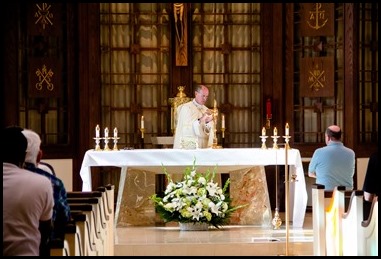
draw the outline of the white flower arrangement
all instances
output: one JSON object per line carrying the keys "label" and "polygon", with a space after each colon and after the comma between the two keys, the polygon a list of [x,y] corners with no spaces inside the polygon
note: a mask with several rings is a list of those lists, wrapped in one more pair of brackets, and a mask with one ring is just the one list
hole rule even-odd
{"label": "white flower arrangement", "polygon": [[226,191],[230,183],[230,179],[227,180],[223,188],[219,187],[218,184],[213,181],[216,174],[216,166],[211,174],[209,169],[205,174],[197,172],[196,167],[194,162],[192,167],[187,167],[184,171],[183,176],[183,180],[179,182],[174,182],[164,167],[164,172],[167,177],[168,184],[164,193],[164,197],[158,197],[156,193],[149,198],[154,202],[156,210],[165,222],[172,222],[189,223],[204,222],[217,228],[228,223],[228,219],[233,211],[245,206],[246,205],[231,207],[231,201]]}

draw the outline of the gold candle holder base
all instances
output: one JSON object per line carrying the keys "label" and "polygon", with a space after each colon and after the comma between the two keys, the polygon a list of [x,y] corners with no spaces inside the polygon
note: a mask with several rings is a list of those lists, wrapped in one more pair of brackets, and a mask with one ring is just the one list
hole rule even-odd
{"label": "gold candle holder base", "polygon": [[279,209],[277,208],[276,207],[274,217],[272,221],[272,226],[273,224],[274,229],[279,229],[282,224],[282,221],[279,215]]}
{"label": "gold candle holder base", "polygon": [[260,136],[262,143],[261,148],[263,149],[267,149],[267,147],[265,143],[266,142],[266,138],[268,138],[268,136]]}
{"label": "gold candle holder base", "polygon": [[273,137],[273,149],[279,149],[278,145],[277,144],[278,138],[281,136],[271,136],[272,139]]}
{"label": "gold candle holder base", "polygon": [[289,141],[291,137],[292,136],[286,135],[288,136],[283,136],[283,137],[285,140],[285,147],[288,149],[290,149]]}
{"label": "gold candle holder base", "polygon": [[96,143],[95,147],[95,151],[102,151],[101,147],[100,146],[100,140],[103,138],[99,137],[96,137],[92,139],[96,140],[95,141],[95,145]]}
{"label": "gold candle holder base", "polygon": [[104,138],[104,143],[105,145],[103,150],[106,151],[110,151],[111,150],[108,145],[110,137],[104,137],[103,140]]}
{"label": "gold candle holder base", "polygon": [[140,128],[141,136],[142,139],[144,139],[144,133],[145,129],[144,128]]}
{"label": "gold candle holder base", "polygon": [[114,142],[113,149],[114,151],[118,151],[119,150],[117,146],[118,139],[121,139],[118,137],[114,137],[112,138],[113,140],[113,144]]}
{"label": "gold candle holder base", "polygon": [[224,131],[225,133],[225,128],[221,128],[222,138],[225,138],[225,134]]}

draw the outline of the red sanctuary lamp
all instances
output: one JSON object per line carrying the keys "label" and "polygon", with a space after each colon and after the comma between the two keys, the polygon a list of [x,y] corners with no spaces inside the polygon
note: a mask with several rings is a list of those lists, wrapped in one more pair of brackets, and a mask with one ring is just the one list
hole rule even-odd
{"label": "red sanctuary lamp", "polygon": [[272,118],[272,111],[271,113],[272,107],[271,100],[269,97],[266,102],[266,129],[269,129],[271,125],[270,121]]}

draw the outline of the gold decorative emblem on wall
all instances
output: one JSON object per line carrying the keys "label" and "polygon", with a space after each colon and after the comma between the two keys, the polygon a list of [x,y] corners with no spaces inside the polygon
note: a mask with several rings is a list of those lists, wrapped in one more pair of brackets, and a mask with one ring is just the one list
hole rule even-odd
{"label": "gold decorative emblem on wall", "polygon": [[29,62],[29,71],[34,71],[29,74],[29,97],[46,97],[46,98],[59,96],[59,90],[61,85],[60,72],[60,65],[52,58],[42,58],[44,59],[36,58],[31,58]]}
{"label": "gold decorative emblem on wall", "polygon": [[37,69],[35,73],[38,79],[36,80],[38,81],[35,86],[38,91],[41,91],[44,85],[46,85],[46,89],[50,91],[51,91],[54,89],[54,85],[51,81],[54,74],[52,70],[50,68],[49,71],[44,63],[42,69]]}
{"label": "gold decorative emblem on wall", "polygon": [[65,3],[32,3],[26,3],[27,15],[27,29],[28,35],[37,35],[42,36],[42,35],[51,37],[56,36],[60,37],[64,31],[63,26]]}
{"label": "gold decorative emblem on wall", "polygon": [[43,4],[36,4],[37,10],[34,15],[35,19],[35,25],[40,24],[44,30],[47,25],[53,25],[52,18],[53,18],[53,14],[54,13],[50,12],[51,5],[46,3],[41,3]]}
{"label": "gold decorative emblem on wall", "polygon": [[304,97],[330,97],[334,96],[334,57],[317,57],[313,58],[301,58],[301,67],[300,71],[301,73],[300,77],[301,91],[300,95]]}
{"label": "gold decorative emblem on wall", "polygon": [[300,4],[301,10],[301,36],[334,36],[334,3],[304,3]]}

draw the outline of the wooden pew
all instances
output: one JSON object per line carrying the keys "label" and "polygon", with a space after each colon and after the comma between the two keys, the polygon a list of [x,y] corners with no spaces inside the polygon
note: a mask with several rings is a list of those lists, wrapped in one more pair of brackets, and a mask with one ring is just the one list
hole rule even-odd
{"label": "wooden pew", "polygon": [[344,186],[338,186],[333,190],[333,195],[327,208],[326,209],[326,219],[325,223],[326,229],[326,256],[341,256],[343,252],[343,241],[342,220],[342,216],[349,205],[349,201],[351,196],[352,191],[346,191]]}
{"label": "wooden pew", "polygon": [[50,256],[71,256],[70,251],[69,245],[67,241],[68,240],[57,239],[55,239],[50,241],[51,248],[50,249]]}
{"label": "wooden pew", "polygon": [[97,229],[100,226],[96,226],[97,222],[96,215],[96,206],[95,204],[75,203],[69,203],[69,205],[71,209],[71,211],[79,211],[86,215],[86,225],[88,224],[87,228],[89,231],[90,240],[90,244],[95,248],[96,254],[97,255],[103,255],[103,242],[101,237]]}
{"label": "wooden pew", "polygon": [[[83,192],[81,196],[87,195],[91,197],[83,197],[73,198],[73,193],[69,194],[67,199],[69,204],[89,204],[93,205],[95,217],[94,225],[91,226],[95,229],[96,239],[100,241],[100,245],[97,249],[100,255],[106,255],[108,248],[108,236],[107,238],[108,225],[105,214],[103,200],[101,192]],[[90,196],[94,194],[94,197]]]}
{"label": "wooden pew", "polygon": [[312,193],[313,211],[314,255],[336,255],[355,254],[358,246],[349,244],[357,239],[361,243],[361,234],[358,229],[363,217],[363,192],[358,190],[345,190],[345,187],[339,186],[333,191],[325,190],[323,185],[316,184],[312,186]]}
{"label": "wooden pew", "polygon": [[92,242],[91,237],[90,220],[88,214],[82,212],[82,210],[72,210],[72,214],[71,212],[72,217],[76,224],[79,230],[79,241],[83,256],[95,256],[97,255],[97,251],[95,243]]}
{"label": "wooden pew", "polygon": [[111,233],[109,236],[111,246],[110,247],[110,255],[115,255],[115,230],[116,226],[115,217],[115,185],[111,184],[107,184],[106,186],[107,206],[109,208],[110,214],[110,224],[112,232]]}
{"label": "wooden pew", "polygon": [[115,185],[109,184],[105,185],[106,190],[106,194],[108,203],[107,204],[108,210],[110,214],[110,229],[111,231],[109,237],[110,251],[110,255],[113,256],[115,255],[114,249],[115,245],[115,233],[116,223],[114,219],[115,219]]}
{"label": "wooden pew", "polygon": [[325,199],[324,194],[325,186],[318,184],[312,184],[312,205],[313,231],[313,235],[314,239],[313,246],[313,254],[316,256],[322,256],[326,255],[325,238]]}
{"label": "wooden pew", "polygon": [[70,252],[70,256],[84,256],[84,253],[81,239],[82,239],[81,235],[82,235],[79,227],[76,222],[76,221],[72,220],[74,221],[69,222],[66,227],[65,230],[65,240],[67,240],[69,246]]}
{"label": "wooden pew", "polygon": [[[97,250],[99,254],[114,256],[114,219],[115,215],[114,210],[114,191],[115,187],[111,184],[104,186],[98,187],[96,191],[86,192],[73,191],[67,193],[68,200],[69,202],[78,204],[83,203],[87,203],[98,204],[97,210],[95,210],[96,218],[96,225],[94,225],[94,229],[95,227],[98,240],[100,235],[103,246],[101,252],[98,246]],[[93,200],[88,199],[94,198],[98,199],[98,203]],[[98,244],[99,247],[99,241]]]}
{"label": "wooden pew", "polygon": [[[314,255],[318,255],[322,256],[336,253],[336,247],[341,247],[342,240],[341,235],[331,234],[339,230],[341,231],[341,214],[344,212],[346,203],[345,196],[351,193],[345,190],[345,186],[339,186],[334,189],[336,190],[325,190],[325,185],[313,184],[312,187],[313,219],[313,228],[314,240],[313,247]],[[327,229],[329,229],[329,235]]]}
{"label": "wooden pew", "polygon": [[[97,191],[101,192],[102,194],[104,217],[106,221],[107,227],[107,240],[105,248],[105,255],[112,256],[114,255],[114,213],[113,204],[109,204],[113,201],[114,191],[113,185],[108,185],[110,186],[102,186],[97,188]],[[112,201],[110,198],[111,194],[112,196]]]}
{"label": "wooden pew", "polygon": [[361,229],[363,240],[363,248],[362,246],[363,251],[363,255],[368,256],[378,256],[378,197],[374,197],[372,204],[370,213],[368,219],[365,220],[361,222]]}
{"label": "wooden pew", "polygon": [[363,220],[363,191],[359,190],[354,190],[351,194],[349,201],[348,209],[343,213],[342,218],[342,256],[352,256],[363,255],[363,234],[360,227]]}

